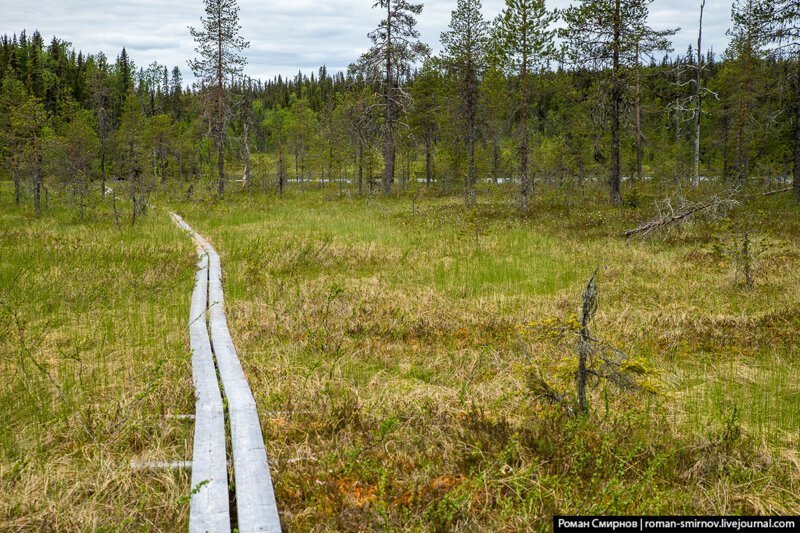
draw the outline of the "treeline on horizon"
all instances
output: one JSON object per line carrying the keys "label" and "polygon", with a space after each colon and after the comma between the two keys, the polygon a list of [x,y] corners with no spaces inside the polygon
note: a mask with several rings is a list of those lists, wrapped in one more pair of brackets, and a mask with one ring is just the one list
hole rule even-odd
{"label": "treeline on horizon", "polygon": [[[238,170],[224,175],[248,188],[282,191],[289,180],[345,181],[360,194],[371,192],[386,171],[386,106],[394,111],[395,128],[390,130],[392,167],[386,191],[407,189],[412,183],[436,183],[455,193],[467,191],[471,174],[480,180],[517,181],[520,175],[520,146],[525,144],[523,175],[531,173],[531,196],[539,184],[581,185],[588,181],[610,182],[614,202],[613,179],[656,180],[694,183],[718,178],[737,186],[751,184],[769,188],[797,173],[798,57],[760,37],[756,0],[739,0],[733,5],[735,25],[729,32],[731,44],[720,56],[692,45],[685,53],[673,53],[669,39],[674,32],[653,32],[649,48],[617,50],[624,56],[614,64],[602,58],[578,57],[581,47],[543,50],[527,72],[507,47],[513,26],[504,27],[500,15],[476,50],[480,64],[472,73],[457,68],[458,53],[472,53],[451,44],[463,26],[452,24],[444,54],[434,57],[421,51],[418,61],[398,61],[391,69],[394,100],[384,105],[384,80],[369,73],[369,51],[346,72],[328,73],[324,66],[315,74],[261,81],[239,76],[225,81],[224,158]],[[145,68],[134,65],[124,48],[112,62],[101,53],[85,55],[55,36],[47,45],[40,33],[0,38],[0,173],[14,183],[17,203],[30,196],[39,213],[44,195],[57,193],[84,208],[92,191],[111,192],[110,180],[127,180],[133,220],[146,209],[148,193],[168,183],[181,183],[189,195],[198,181],[212,182],[216,166],[212,89],[205,81],[185,88],[180,68],[153,63]],[[536,0],[508,0],[506,12],[521,3],[545,4]],[[624,0],[645,13],[650,1]],[[478,5],[475,0],[459,0],[458,8]],[[550,26],[556,15],[544,14],[542,19]],[[614,145],[619,149],[618,168],[614,168]]]}

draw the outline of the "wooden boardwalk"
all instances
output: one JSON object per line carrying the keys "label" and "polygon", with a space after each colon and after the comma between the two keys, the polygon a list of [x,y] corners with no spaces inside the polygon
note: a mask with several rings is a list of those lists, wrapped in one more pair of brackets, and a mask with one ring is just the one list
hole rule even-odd
{"label": "wooden boardwalk", "polygon": [[179,216],[173,213],[174,221],[192,236],[197,245],[199,260],[189,322],[192,353],[192,366],[196,397],[195,432],[193,445],[190,516],[189,531],[194,532],[231,531],[231,517],[227,474],[226,419],[222,398],[224,394],[227,404],[227,427],[230,433],[236,508],[236,525],[240,532],[268,531],[277,533],[281,528],[264,442],[255,402],[237,355],[226,321],[219,255],[214,248]]}

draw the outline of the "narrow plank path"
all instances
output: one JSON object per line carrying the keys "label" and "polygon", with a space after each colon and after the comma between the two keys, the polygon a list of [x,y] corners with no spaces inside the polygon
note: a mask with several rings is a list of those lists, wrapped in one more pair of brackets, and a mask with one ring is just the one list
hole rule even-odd
{"label": "narrow plank path", "polygon": [[189,233],[197,244],[200,259],[192,301],[190,320],[193,377],[196,393],[195,435],[193,446],[190,516],[189,531],[230,531],[231,517],[228,501],[228,488],[226,471],[225,416],[217,374],[227,403],[228,424],[230,429],[237,526],[239,532],[282,531],[263,438],[255,401],[238,358],[226,321],[220,259],[215,249],[177,214],[171,213],[177,225]]}

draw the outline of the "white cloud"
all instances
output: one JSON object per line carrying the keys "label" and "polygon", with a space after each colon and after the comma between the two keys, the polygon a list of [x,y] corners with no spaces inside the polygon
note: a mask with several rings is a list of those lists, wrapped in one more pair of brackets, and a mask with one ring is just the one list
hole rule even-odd
{"label": "white cloud", "polygon": [[[146,66],[155,60],[170,67],[178,64],[187,80],[191,77],[186,61],[194,56],[193,45],[187,26],[199,26],[205,8],[201,0],[151,0],[103,2],[92,0],[40,0],[34,4],[27,0],[3,0],[1,33],[18,33],[21,29],[41,31],[46,41],[55,35],[87,53],[102,51],[112,60],[124,46],[138,66]],[[255,0],[239,0],[242,36],[251,42],[251,47],[246,53],[249,63],[245,71],[252,77],[266,79],[279,74],[293,76],[299,70],[309,73],[325,63],[330,71],[345,68],[371,44],[365,35],[378,23],[381,13],[371,9],[372,0],[271,0],[267,2]],[[682,53],[696,40],[699,0],[656,0],[651,7],[651,24],[658,28],[681,27],[673,42],[675,50]],[[711,47],[720,54],[728,43],[725,32],[730,25],[730,0],[707,0],[704,28],[704,48]],[[422,38],[437,52],[440,33],[446,29],[456,0],[428,0],[418,21]],[[503,7],[503,0],[484,0],[484,12],[488,20],[497,15]],[[548,0],[549,7],[567,7],[571,0]]]}

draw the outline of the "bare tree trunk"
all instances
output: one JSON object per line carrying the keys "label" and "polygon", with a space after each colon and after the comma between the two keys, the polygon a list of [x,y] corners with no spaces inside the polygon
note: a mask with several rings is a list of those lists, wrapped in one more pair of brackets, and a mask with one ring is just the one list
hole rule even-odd
{"label": "bare tree trunk", "polygon": [[643,177],[643,173],[642,169],[643,163],[643,140],[641,120],[641,110],[640,87],[637,74],[635,109],[635,114],[634,118],[635,124],[636,152],[636,170],[637,180],[641,181]]}
{"label": "bare tree trunk", "polygon": [[620,0],[616,0],[615,4],[613,38],[613,72],[611,128],[612,132],[611,155],[611,175],[609,181],[611,202],[615,205],[621,205],[620,180],[621,163],[620,156],[620,115],[622,103],[622,96],[620,74],[621,23]]}
{"label": "bare tree trunk", "polygon": [[364,147],[363,142],[359,141],[358,152],[358,192],[359,196],[363,196],[363,167],[364,151]]}
{"label": "bare tree trunk", "polygon": [[218,193],[222,199],[224,196],[224,135],[223,112],[223,48],[222,25],[222,4],[220,4],[217,16],[218,33],[217,38],[218,51],[217,60],[217,125],[218,165]]}
{"label": "bare tree trunk", "polygon": [[528,137],[529,135],[527,125],[527,111],[523,110],[522,124],[520,153],[521,157],[521,208],[523,213],[528,213],[528,200],[530,184],[529,185],[528,164]]}
{"label": "bare tree trunk", "polygon": [[528,212],[528,200],[530,185],[528,163],[528,143],[529,133],[528,126],[529,113],[528,66],[528,59],[526,54],[523,54],[521,65],[521,79],[523,100],[522,103],[520,151],[521,163],[521,182],[520,186],[521,200],[521,210],[524,214]]}
{"label": "bare tree trunk", "polygon": [[642,127],[641,120],[641,71],[639,45],[637,41],[635,53],[635,73],[636,77],[635,82],[634,120],[636,152],[636,172],[637,180],[642,181],[643,141]]}
{"label": "bare tree trunk", "polygon": [[699,26],[697,46],[697,62],[696,67],[695,90],[694,144],[693,163],[694,179],[695,183],[699,185],[700,177],[699,169],[700,157],[701,114],[702,110],[702,55],[701,51],[702,41],[702,29],[705,0],[701,0]]}
{"label": "bare tree trunk", "polygon": [[[729,121],[726,115],[723,121],[722,133],[723,153],[723,160],[722,177],[723,181],[727,181],[729,177],[729,158],[728,154],[729,136]],[[727,114],[727,110],[723,108],[723,113]]]}
{"label": "bare tree trunk", "polygon": [[468,141],[468,176],[467,199],[467,207],[473,207],[477,204],[476,189],[475,160],[474,148],[475,142],[471,135]]}
{"label": "bare tree trunk", "polygon": [[12,164],[12,179],[14,186],[14,193],[15,205],[19,205],[21,201],[21,185],[20,180],[19,171],[16,160],[16,156],[13,157]]}
{"label": "bare tree trunk", "polygon": [[106,175],[105,160],[106,156],[105,151],[105,142],[104,138],[100,138],[100,187],[101,197],[105,199],[106,189]]}
{"label": "bare tree trunk", "polygon": [[470,59],[468,59],[466,73],[466,89],[467,133],[468,167],[467,199],[466,203],[468,207],[473,207],[477,204],[476,189],[475,154],[477,102],[478,83],[474,65]]}
{"label": "bare tree trunk", "polygon": [[432,142],[430,136],[426,135],[425,144],[425,154],[426,176],[426,185],[430,185],[432,182]]}
{"label": "bare tree trunk", "polygon": [[131,225],[134,225],[136,221],[138,209],[137,192],[137,180],[136,175],[138,172],[137,167],[134,165],[131,170],[130,183],[130,192],[132,207],[131,221]]}
{"label": "bare tree trunk", "polygon": [[596,279],[597,271],[595,271],[587,284],[583,294],[581,315],[580,319],[579,362],[577,377],[578,412],[582,414],[588,413],[589,408],[586,395],[586,387],[588,376],[587,362],[592,350],[592,339],[589,330],[589,323],[593,319],[597,306],[597,296]]}
{"label": "bare tree trunk", "polygon": [[494,185],[498,184],[499,168],[500,151],[499,150],[499,143],[496,137],[493,141],[492,164],[492,174]]}
{"label": "bare tree trunk", "polygon": [[276,172],[278,191],[279,195],[283,195],[284,183],[284,175],[285,171],[284,154],[282,148],[278,148],[278,158]]}
{"label": "bare tree trunk", "polygon": [[35,211],[37,216],[41,215],[42,206],[41,205],[41,194],[43,182],[42,157],[41,150],[37,150],[34,167],[34,201]]}
{"label": "bare tree trunk", "polygon": [[798,70],[796,78],[796,84],[797,84],[795,96],[796,118],[795,128],[794,151],[793,182],[793,198],[796,203],[800,203],[800,58],[798,58]]}

